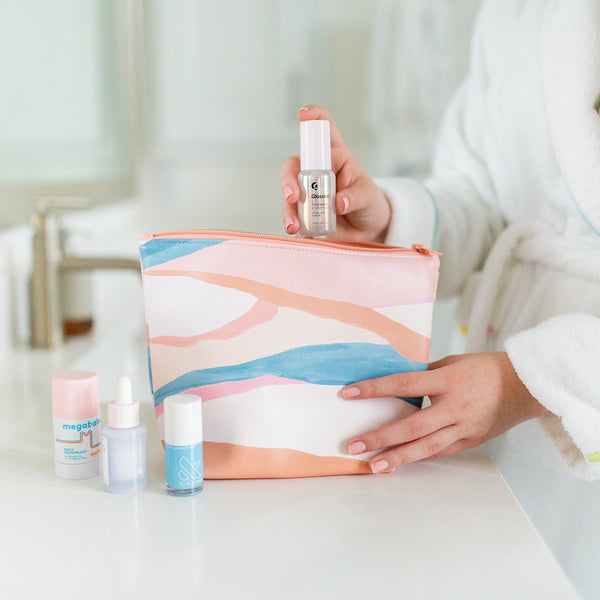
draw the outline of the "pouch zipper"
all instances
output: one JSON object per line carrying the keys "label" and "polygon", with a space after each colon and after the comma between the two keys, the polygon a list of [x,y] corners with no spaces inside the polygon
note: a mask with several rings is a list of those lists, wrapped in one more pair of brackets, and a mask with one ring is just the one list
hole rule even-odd
{"label": "pouch zipper", "polygon": [[363,242],[341,242],[310,238],[299,238],[257,233],[223,230],[182,230],[142,235],[141,242],[158,238],[169,239],[254,239],[286,244],[296,244],[356,251],[384,253],[414,252],[426,256],[438,256],[442,254],[427,248],[422,244],[414,243],[411,248],[388,246],[384,244]]}

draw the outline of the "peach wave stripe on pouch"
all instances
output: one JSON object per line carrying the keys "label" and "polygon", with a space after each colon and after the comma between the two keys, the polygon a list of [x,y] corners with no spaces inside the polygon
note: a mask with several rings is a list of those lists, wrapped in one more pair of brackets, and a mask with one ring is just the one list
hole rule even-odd
{"label": "peach wave stripe on pouch", "polygon": [[155,277],[144,275],[144,287],[145,313],[151,339],[162,336],[188,337],[213,331],[222,327],[248,313],[257,302],[257,298],[249,294],[236,290],[203,282],[186,276],[176,277]]}
{"label": "peach wave stripe on pouch", "polygon": [[319,476],[347,474],[367,474],[371,472],[366,461],[351,458],[331,457],[321,457],[298,451],[282,448],[258,448],[226,443],[205,441],[203,445],[205,472],[205,479],[274,478],[293,478]]}
{"label": "peach wave stripe on pouch", "polygon": [[158,344],[176,347],[187,347],[192,346],[203,340],[227,340],[238,336],[242,334],[256,326],[271,320],[275,317],[278,311],[278,306],[270,302],[262,300],[258,300],[246,313],[215,330],[196,335],[186,337],[182,336],[173,336],[165,335],[155,337],[149,340],[149,343]]}
{"label": "peach wave stripe on pouch", "polygon": [[369,308],[355,304],[306,296],[244,278],[192,271],[173,271],[151,270],[146,275],[159,276],[185,276],[209,283],[242,291],[260,299],[271,301],[282,307],[294,308],[320,317],[333,319],[368,330],[384,338],[400,354],[412,361],[427,362],[428,358],[430,341],[428,337],[418,334],[404,326]]}
{"label": "peach wave stripe on pouch", "polygon": [[[369,307],[403,304],[413,304],[434,301],[435,282],[437,278],[437,265],[432,262],[430,272],[424,271],[423,257],[407,255],[398,256],[379,254],[357,254],[347,255],[339,251],[311,251],[311,271],[306,273],[306,249],[292,246],[258,245],[236,240],[221,243],[149,268],[144,271],[147,275],[170,271],[180,272],[201,271],[207,273],[218,273],[252,280],[268,285],[286,289],[295,293],[343,302],[350,302]],[[361,271],[372,273],[376,267],[386,263],[390,272],[394,265],[402,266],[399,277],[391,282],[389,277],[373,277],[371,285],[349,289],[345,286],[340,286],[337,278],[331,276],[331,256],[336,255],[335,269],[340,272],[357,273]]]}

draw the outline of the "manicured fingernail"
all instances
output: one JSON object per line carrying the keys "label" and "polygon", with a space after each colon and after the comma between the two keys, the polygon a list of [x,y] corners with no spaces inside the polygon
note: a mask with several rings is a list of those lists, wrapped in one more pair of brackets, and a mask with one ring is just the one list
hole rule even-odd
{"label": "manicured fingernail", "polygon": [[293,190],[291,186],[287,185],[284,189],[284,196],[287,201],[293,194]]}
{"label": "manicured fingernail", "polygon": [[375,462],[371,464],[371,469],[373,473],[380,473],[383,471],[387,470],[389,467],[389,463],[385,460],[382,459]]}
{"label": "manicured fingernail", "polygon": [[304,107],[303,105],[303,107],[299,109],[299,113],[301,111],[305,111],[309,110],[309,107],[305,105]]}
{"label": "manicured fingernail", "polygon": [[343,198],[342,196],[343,212],[345,213],[349,210],[350,204],[349,200],[345,195]]}
{"label": "manicured fingernail", "polygon": [[355,387],[351,387],[349,388],[345,388],[342,393],[345,398],[351,398],[356,397],[360,395],[360,391],[359,388]]}
{"label": "manicured fingernail", "polygon": [[285,228],[288,233],[290,229],[294,222],[292,217],[289,216],[285,218],[284,223]]}
{"label": "manicured fingernail", "polygon": [[363,453],[366,449],[366,445],[364,442],[360,441],[356,441],[351,443],[348,445],[348,452],[353,455]]}

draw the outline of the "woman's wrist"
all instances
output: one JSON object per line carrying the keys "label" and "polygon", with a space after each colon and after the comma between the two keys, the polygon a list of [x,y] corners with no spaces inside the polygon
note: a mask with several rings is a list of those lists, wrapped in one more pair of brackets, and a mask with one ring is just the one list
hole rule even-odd
{"label": "woman's wrist", "polygon": [[517,398],[519,403],[522,408],[522,413],[529,419],[541,417],[551,414],[529,391],[518,375],[507,353],[500,353],[505,364],[507,372],[511,380],[509,386],[510,394]]}

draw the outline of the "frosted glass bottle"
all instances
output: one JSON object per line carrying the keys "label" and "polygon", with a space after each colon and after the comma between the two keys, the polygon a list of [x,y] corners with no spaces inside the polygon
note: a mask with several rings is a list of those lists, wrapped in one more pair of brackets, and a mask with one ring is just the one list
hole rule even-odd
{"label": "frosted glass bottle", "polygon": [[102,431],[103,477],[105,491],[113,493],[129,493],[139,491],[147,486],[147,471],[146,448],[147,433],[146,424],[139,421],[139,403],[133,401],[131,390],[131,381],[126,377],[120,377],[117,381],[117,395],[115,401],[108,404],[108,425],[103,426]]}

